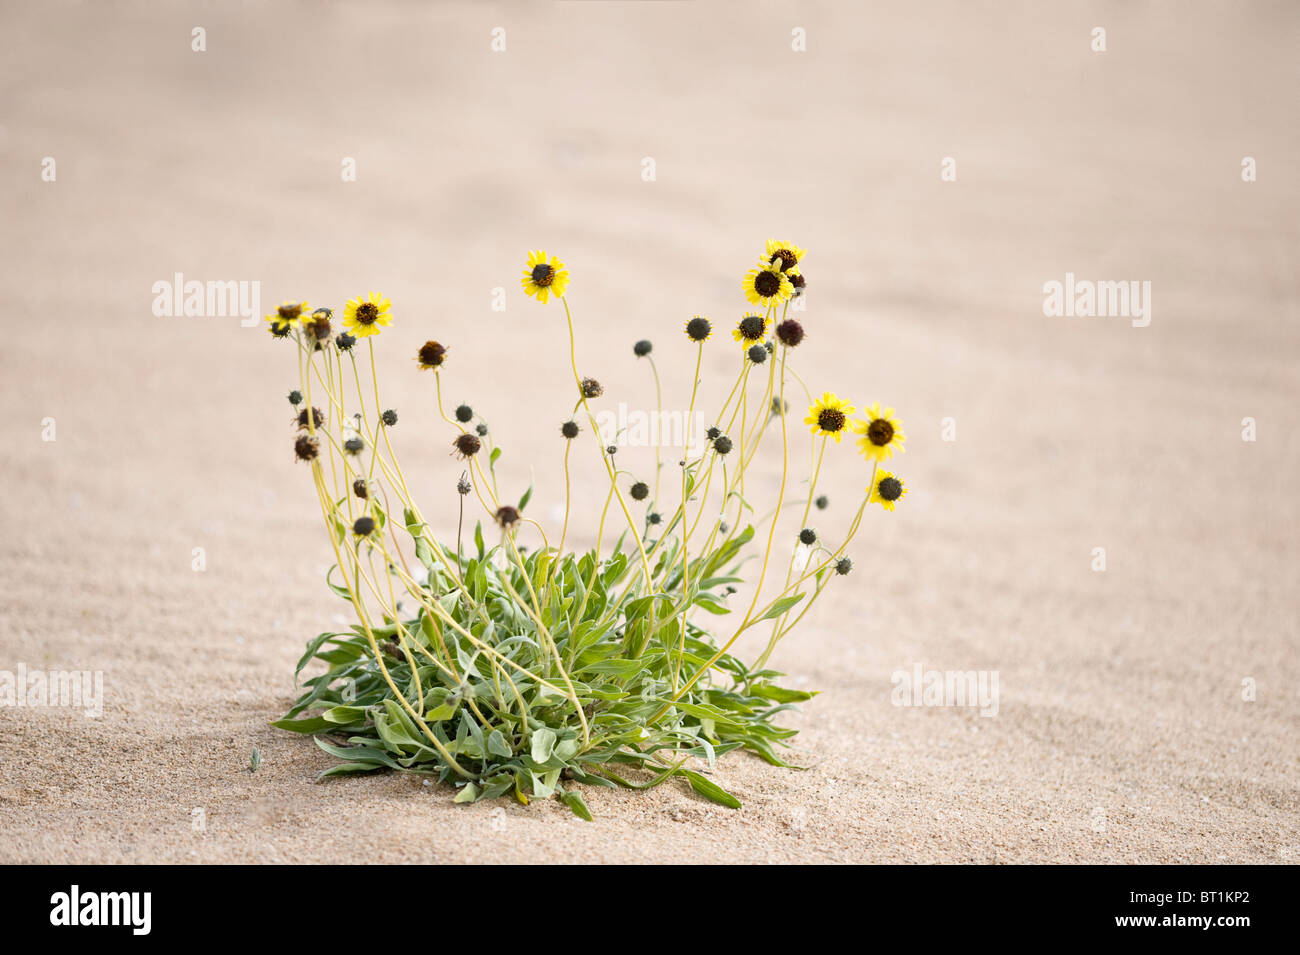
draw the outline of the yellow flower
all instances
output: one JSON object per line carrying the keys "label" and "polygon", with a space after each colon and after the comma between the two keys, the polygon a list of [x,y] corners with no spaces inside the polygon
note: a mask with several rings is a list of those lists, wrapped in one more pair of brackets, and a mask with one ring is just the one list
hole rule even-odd
{"label": "yellow flower", "polygon": [[869,460],[884,461],[893,455],[895,451],[901,453],[905,451],[904,444],[906,437],[892,407],[887,407],[882,411],[879,403],[875,403],[865,410],[866,419],[853,422],[851,430],[863,436],[858,440],[858,446],[863,455]]}
{"label": "yellow flower", "polygon": [[285,301],[278,306],[275,312],[265,317],[266,321],[271,325],[304,323],[309,315],[309,305],[307,301],[296,302],[292,301]]}
{"label": "yellow flower", "polygon": [[534,296],[542,303],[547,303],[551,294],[558,298],[564,295],[569,279],[569,273],[562,262],[555,256],[548,256],[545,251],[537,250],[529,253],[521,284],[527,296]]}
{"label": "yellow flower", "polygon": [[379,334],[383,327],[390,325],[392,321],[391,308],[392,302],[380,293],[370,291],[367,296],[353,298],[346,303],[343,319],[343,323],[348,333],[357,338],[365,337]]}
{"label": "yellow flower", "polygon": [[799,272],[799,267],[806,254],[806,250],[791,243],[783,242],[770,237],[766,242],[765,257],[770,264],[779,265],[782,272],[792,272],[796,274]]}
{"label": "yellow flower", "polygon": [[742,317],[737,326],[732,333],[734,340],[747,347],[762,342],[766,335],[769,323],[765,317],[756,313],[749,313]]}
{"label": "yellow flower", "polygon": [[760,261],[757,265],[746,273],[743,284],[743,289],[747,300],[752,304],[760,304],[766,307],[771,307],[787,300],[793,293],[794,288],[789,278],[779,266],[765,261]]}
{"label": "yellow flower", "polygon": [[894,511],[896,502],[906,496],[907,489],[903,481],[890,472],[879,468],[872,486],[869,490],[869,502],[877,502],[887,511]]}
{"label": "yellow flower", "polygon": [[848,416],[855,410],[852,405],[829,392],[825,392],[810,408],[804,423],[810,426],[814,434],[833,438],[838,444],[850,424]]}

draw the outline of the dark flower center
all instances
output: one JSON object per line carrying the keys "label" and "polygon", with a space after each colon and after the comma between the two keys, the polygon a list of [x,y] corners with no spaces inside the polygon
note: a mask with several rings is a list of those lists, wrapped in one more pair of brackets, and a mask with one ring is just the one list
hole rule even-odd
{"label": "dark flower center", "polygon": [[838,432],[844,427],[846,419],[844,413],[836,409],[830,408],[826,408],[819,413],[818,420],[818,424],[820,429],[827,432]]}
{"label": "dark flower center", "polygon": [[888,477],[881,480],[878,485],[877,490],[878,495],[881,499],[891,502],[897,500],[901,495],[903,487],[901,481],[893,477]]}
{"label": "dark flower center", "polygon": [[360,324],[369,326],[375,322],[379,316],[379,308],[373,303],[366,302],[357,307],[355,314],[356,319]]}
{"label": "dark flower center", "polygon": [[541,263],[532,268],[531,273],[531,279],[534,284],[541,287],[546,287],[552,284],[554,277],[554,270],[549,264]]}
{"label": "dark flower center", "polygon": [[299,318],[302,310],[301,305],[297,304],[292,304],[288,305],[282,305],[277,308],[277,312],[280,318],[292,321]]}
{"label": "dark flower center", "polygon": [[703,341],[709,336],[711,329],[711,324],[707,319],[696,317],[689,321],[687,325],[687,330],[688,336],[694,341]]}
{"label": "dark flower center", "polygon": [[739,322],[739,329],[743,338],[748,341],[757,341],[763,336],[765,329],[765,320],[760,316],[746,316]]}
{"label": "dark flower center", "polygon": [[773,296],[780,290],[781,284],[780,277],[774,272],[763,270],[758,272],[754,280],[754,287],[760,296],[767,297]]}
{"label": "dark flower center", "polygon": [[430,341],[425,343],[420,349],[418,355],[421,364],[430,367],[436,367],[442,364],[446,353],[446,348],[439,343],[434,341]]}
{"label": "dark flower center", "polygon": [[867,436],[871,443],[877,446],[884,446],[889,444],[894,435],[894,428],[888,420],[882,418],[878,418],[871,421],[866,432]]}
{"label": "dark flower center", "polygon": [[781,271],[786,271],[793,266],[797,264],[797,258],[794,252],[788,249],[779,249],[770,257],[769,264],[776,264],[779,260],[781,263]]}
{"label": "dark flower center", "polygon": [[506,505],[499,508],[495,516],[498,524],[502,527],[508,529],[518,523],[520,519],[520,513],[514,506]]}
{"label": "dark flower center", "polygon": [[481,443],[478,437],[473,434],[467,432],[459,435],[454,441],[454,447],[456,452],[463,457],[468,457],[473,455],[479,451],[481,447]]}

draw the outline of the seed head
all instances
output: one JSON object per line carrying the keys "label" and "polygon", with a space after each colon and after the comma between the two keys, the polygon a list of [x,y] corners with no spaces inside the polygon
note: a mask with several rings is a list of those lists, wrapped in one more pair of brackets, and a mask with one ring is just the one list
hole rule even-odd
{"label": "seed head", "polygon": [[657,525],[661,523],[662,519],[661,515],[657,512],[652,512],[647,515],[647,522],[652,525]]}
{"label": "seed head", "polygon": [[463,472],[457,484],[457,491],[460,495],[464,496],[469,494],[472,488],[469,478],[468,472]]}
{"label": "seed head", "polygon": [[295,407],[303,402],[303,397],[301,391],[294,389],[288,395],[288,401]]}
{"label": "seed head", "polygon": [[354,494],[361,499],[368,499],[368,491],[366,482],[363,478],[358,478],[353,481],[352,487]]}
{"label": "seed head", "polygon": [[319,308],[314,311],[306,323],[307,330],[315,339],[319,343],[329,340],[332,331],[331,324],[332,311],[327,308]]}
{"label": "seed head", "polygon": [[815,506],[820,510],[825,510],[829,505],[829,498],[825,495],[819,495],[814,502]]}
{"label": "seed head", "polygon": [[466,404],[461,404],[454,411],[455,418],[462,423],[467,423],[473,418],[474,413],[471,407]]}
{"label": "seed head", "polygon": [[481,441],[476,435],[466,432],[457,436],[453,442],[453,454],[462,459],[466,459],[477,453],[481,448]]}
{"label": "seed head", "polygon": [[398,416],[395,410],[391,409],[387,409],[381,414],[381,419],[386,426],[390,427],[395,426],[398,420]]}
{"label": "seed head", "polygon": [[774,396],[771,403],[770,413],[774,416],[783,416],[789,409],[789,401],[781,398],[780,396]]}
{"label": "seed head", "polygon": [[733,444],[731,439],[724,435],[717,438],[713,441],[714,450],[721,455],[726,455],[732,450]]}
{"label": "seed head", "polygon": [[817,533],[811,528],[803,528],[799,534],[799,538],[800,543],[810,546],[817,542]]}
{"label": "seed head", "polygon": [[588,377],[582,379],[580,387],[581,392],[584,397],[590,399],[600,397],[604,392],[603,386],[593,378]]}
{"label": "seed head", "polygon": [[765,362],[768,356],[768,350],[762,345],[757,344],[750,347],[747,352],[747,356],[750,361],[755,364],[761,364]]}
{"label": "seed head", "polygon": [[634,345],[634,354],[638,357],[644,357],[650,354],[653,348],[652,343],[648,340],[639,340]]}
{"label": "seed head", "polygon": [[846,575],[852,570],[852,562],[848,557],[843,557],[838,560],[834,566],[835,572],[839,575]]}
{"label": "seed head", "polygon": [[797,297],[803,294],[806,284],[805,277],[801,274],[787,274],[794,288],[794,296]]}
{"label": "seed head", "polygon": [[366,537],[375,530],[375,522],[370,516],[364,516],[357,519],[354,524],[353,529],[354,533],[359,537]]}
{"label": "seed head", "polygon": [[611,456],[615,455],[617,452],[617,446],[611,445],[606,447],[606,453]]}
{"label": "seed head", "polygon": [[706,440],[712,442],[722,435],[721,429],[715,426],[710,426],[705,433]]}
{"label": "seed head", "polygon": [[634,500],[641,501],[648,497],[649,492],[649,488],[647,484],[643,482],[635,482],[630,489],[630,495]]}
{"label": "seed head", "polygon": [[580,430],[578,424],[574,421],[570,420],[563,423],[560,429],[562,435],[567,439],[571,440],[577,437]]}
{"label": "seed head", "polygon": [[476,425],[475,430],[476,434],[483,438],[488,435],[488,426],[484,423],[481,422]]}
{"label": "seed head", "polygon": [[346,453],[353,455],[358,455],[364,449],[365,445],[364,440],[358,436],[354,436],[344,441],[343,448]]}

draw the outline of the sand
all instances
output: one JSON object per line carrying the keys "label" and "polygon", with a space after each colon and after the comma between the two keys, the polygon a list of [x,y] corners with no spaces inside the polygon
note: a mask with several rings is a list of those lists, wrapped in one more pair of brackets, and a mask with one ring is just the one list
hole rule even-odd
{"label": "sand", "polygon": [[[0,861],[96,863],[399,862],[1286,862],[1300,857],[1297,622],[1297,243],[1296,8],[1277,5],[925,5],[570,2],[520,5],[6,5],[0,15],[5,81],[0,114],[0,299],[4,320],[1,668],[102,671],[105,712],[0,706]],[[607,383],[609,407],[646,408],[654,392],[630,345],[652,338],[671,406],[683,407],[691,368],[680,324],[696,311],[728,322],[741,313],[738,279],[771,233],[810,248],[801,372],[813,387],[898,407],[910,439],[898,466],[911,491],[894,515],[873,508],[852,553],[857,567],[779,648],[774,663],[818,696],[793,718],[803,771],[773,769],[742,753],[723,759],[716,777],[745,802],[733,812],[672,784],[647,793],[588,791],[594,824],[553,803],[452,806],[446,793],[399,774],[314,783],[331,759],[306,740],[268,727],[296,695],[291,670],[307,638],[343,620],[320,575],[331,558],[310,485],[287,444],[292,352],[234,317],[155,317],[154,281],[260,280],[264,307],[294,295],[333,305],[371,287],[390,295],[400,317],[378,344],[403,459],[424,508],[450,531],[457,466],[412,353],[429,336],[449,343],[448,401],[471,400],[506,447],[502,478],[521,491],[536,473],[535,513],[549,520],[562,496],[559,426],[569,394],[562,313],[524,300],[516,284],[525,250],[545,246],[569,262],[581,365]],[[1077,278],[1152,282],[1150,322],[1043,315],[1043,284]],[[999,674],[999,709],[893,706],[891,675],[915,667]],[[847,444],[828,456],[823,534],[842,528],[867,477]],[[734,348],[716,335],[704,362],[713,401],[731,384]],[[579,497],[604,493],[590,455],[574,481]],[[777,473],[769,456],[752,479],[770,495]],[[1093,26],[1107,29],[1107,52],[1089,49]],[[575,533],[588,543],[595,517],[584,511]],[[206,52],[191,50],[193,27],[206,29]]]}

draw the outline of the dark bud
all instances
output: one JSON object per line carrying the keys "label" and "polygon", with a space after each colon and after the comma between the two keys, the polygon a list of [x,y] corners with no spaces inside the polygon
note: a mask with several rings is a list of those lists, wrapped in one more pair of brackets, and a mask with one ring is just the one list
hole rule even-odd
{"label": "dark bud", "polygon": [[508,505],[504,505],[499,508],[495,515],[495,519],[498,525],[507,530],[511,529],[520,521],[521,517],[520,512],[514,506]]}
{"label": "dark bud", "polygon": [[603,386],[599,382],[589,377],[582,379],[580,389],[583,396],[589,399],[600,397],[604,392]]}
{"label": "dark bud", "polygon": [[381,418],[384,424],[389,427],[395,426],[398,420],[397,412],[391,408],[382,413]]}
{"label": "dark bud", "polygon": [[335,340],[336,345],[340,351],[349,352],[356,343],[357,339],[349,333],[345,332],[337,336]]}
{"label": "dark bud", "polygon": [[475,432],[481,437],[487,436],[488,432],[488,426],[484,423],[481,422],[476,425]]}
{"label": "dark bud", "polygon": [[686,326],[686,331],[689,338],[693,341],[698,342],[702,342],[708,338],[711,333],[712,327],[710,321],[705,318],[697,316],[691,319]]}
{"label": "dark bud", "polygon": [[352,455],[358,455],[364,449],[365,445],[363,439],[357,435],[346,440],[343,445],[344,451]]}
{"label": "dark bud", "polygon": [[576,438],[580,430],[578,424],[571,420],[563,423],[560,430],[564,438],[571,440]]}
{"label": "dark bud", "polygon": [[364,516],[357,519],[353,526],[353,530],[356,535],[360,537],[366,537],[375,530],[375,522],[370,516]]}
{"label": "dark bud", "polygon": [[733,446],[732,440],[724,435],[717,438],[713,441],[713,446],[716,452],[721,455],[726,455],[732,450]]}
{"label": "dark bud", "polygon": [[804,340],[805,332],[800,322],[794,319],[786,319],[777,325],[776,330],[777,339],[785,346],[791,348],[798,346]]}
{"label": "dark bud", "polygon": [[724,534],[728,533],[730,528],[727,522],[724,521],[719,523],[719,531]]}
{"label": "dark bud", "polygon": [[790,406],[788,400],[783,399],[779,396],[774,396],[771,403],[770,413],[775,416],[781,416],[788,412]]}
{"label": "dark bud", "polygon": [[849,558],[845,557],[840,559],[834,564],[835,572],[839,575],[846,575],[852,570],[852,562]]}
{"label": "dark bud", "polygon": [[825,495],[819,495],[814,502],[815,506],[820,510],[825,510],[829,505],[829,498]]}
{"label": "dark bud", "polygon": [[719,427],[713,426],[706,430],[706,439],[711,442],[721,436],[722,433]]}
{"label": "dark bud", "polygon": [[319,443],[316,439],[308,435],[301,435],[297,437],[294,445],[294,449],[297,459],[304,461],[309,461],[318,457],[319,447]]}
{"label": "dark bud", "polygon": [[288,396],[289,402],[295,407],[303,402],[303,397],[301,392],[295,389],[290,392]]}
{"label": "dark bud", "polygon": [[749,348],[747,352],[747,356],[750,361],[755,364],[761,364],[765,362],[768,356],[767,348],[762,345],[754,345]]}
{"label": "dark bud", "polygon": [[331,320],[332,312],[328,309],[316,309],[306,323],[307,329],[317,342],[323,342],[329,340],[331,333]]}
{"label": "dark bud", "polygon": [[649,493],[649,488],[647,484],[643,482],[635,482],[630,489],[630,494],[633,499],[639,501],[646,499]]}
{"label": "dark bud", "polygon": [[816,532],[810,528],[803,528],[799,534],[799,539],[800,543],[810,546],[817,542],[817,537]]}
{"label": "dark bud", "polygon": [[354,480],[352,487],[354,493],[358,498],[367,499],[368,495],[368,491],[366,481],[360,477]]}
{"label": "dark bud", "polygon": [[652,343],[647,340],[640,340],[634,344],[634,354],[638,357],[643,357],[650,354],[652,350]]}
{"label": "dark bud", "polygon": [[657,525],[661,523],[662,519],[661,515],[657,512],[652,512],[646,516],[649,524],[653,525]]}
{"label": "dark bud", "polygon": [[787,274],[794,288],[794,295],[797,297],[803,294],[806,286],[806,280],[802,274]]}
{"label": "dark bud", "polygon": [[471,433],[462,433],[456,437],[453,443],[454,453],[463,459],[471,456],[477,453],[481,448],[481,441],[477,436]]}
{"label": "dark bud", "polygon": [[606,453],[611,456],[615,455],[618,449],[615,445],[611,445],[606,447]]}
{"label": "dark bud", "polygon": [[461,404],[454,411],[455,418],[462,423],[467,423],[473,418],[474,413],[471,407],[465,404]]}

